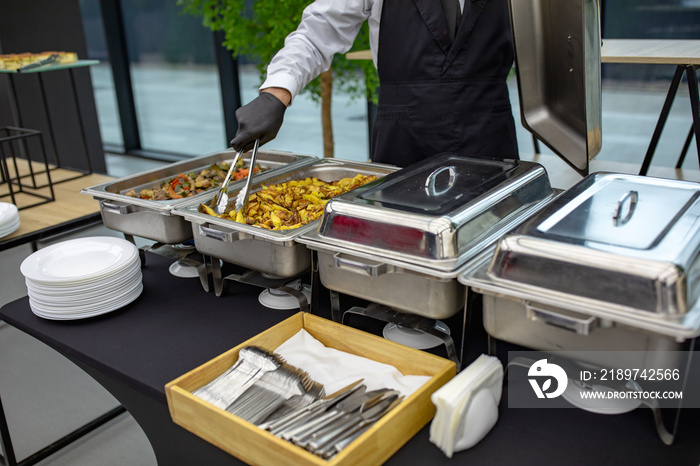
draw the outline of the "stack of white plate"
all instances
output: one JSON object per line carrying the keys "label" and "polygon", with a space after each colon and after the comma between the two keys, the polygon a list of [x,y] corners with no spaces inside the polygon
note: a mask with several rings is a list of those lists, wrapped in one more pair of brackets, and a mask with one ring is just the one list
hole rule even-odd
{"label": "stack of white plate", "polygon": [[15,205],[10,203],[0,202],[0,238],[4,237],[9,235],[18,229],[20,225],[20,220],[18,210]]}
{"label": "stack of white plate", "polygon": [[56,320],[67,320],[87,318],[107,313],[120,308],[135,300],[143,290],[141,267],[138,249],[130,242],[116,237],[88,237],[70,240],[55,244],[39,250],[28,257],[22,262],[20,269],[26,280],[30,305],[33,313],[44,318]]}

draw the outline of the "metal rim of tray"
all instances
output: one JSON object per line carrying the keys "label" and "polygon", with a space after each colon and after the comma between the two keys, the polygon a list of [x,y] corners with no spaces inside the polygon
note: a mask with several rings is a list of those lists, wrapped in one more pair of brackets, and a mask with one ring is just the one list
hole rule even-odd
{"label": "metal rim of tray", "polygon": [[323,247],[327,250],[335,250],[372,260],[380,260],[385,263],[421,273],[441,278],[454,278],[467,263],[486,249],[506,233],[525,221],[559,196],[560,192],[555,190],[551,195],[526,209],[520,212],[513,218],[501,225],[468,251],[454,258],[435,260],[393,252],[393,251],[364,245],[360,247],[353,242],[322,237],[318,231],[310,232],[300,237],[296,240],[315,249]]}
{"label": "metal rim of tray", "polygon": [[464,269],[458,278],[459,282],[482,294],[486,292],[512,298],[554,306],[567,310],[609,320],[632,327],[679,339],[690,339],[700,336],[700,300],[687,312],[675,320],[655,318],[647,311],[565,293],[534,286],[500,281],[488,275],[487,271],[492,254],[483,253],[477,261],[473,261],[468,268]]}
{"label": "metal rim of tray", "polygon": [[[195,200],[203,200],[217,191],[213,188],[182,199],[172,199],[155,201],[127,196],[123,194],[106,191],[106,187],[122,181],[132,179],[149,174],[161,172],[166,168],[171,169],[178,166],[189,164],[201,159],[202,161],[220,154],[231,153],[231,161],[235,155],[235,150],[225,150],[210,154],[154,168],[82,189],[81,194],[89,195],[98,200],[107,200],[125,203],[132,206],[136,206],[166,215],[172,215],[174,209],[182,205],[186,205]],[[313,156],[281,151],[270,150],[265,153],[296,157],[296,160],[253,176],[253,180],[257,183],[281,175],[286,172],[314,164],[319,160]],[[230,190],[240,189],[245,182],[245,178],[231,182],[229,186]],[[228,160],[225,157],[222,161]]]}

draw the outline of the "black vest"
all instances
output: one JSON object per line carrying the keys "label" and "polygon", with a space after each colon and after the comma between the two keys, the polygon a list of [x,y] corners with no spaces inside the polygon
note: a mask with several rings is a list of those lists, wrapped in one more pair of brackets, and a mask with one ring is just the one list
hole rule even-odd
{"label": "black vest", "polygon": [[518,158],[515,128],[506,82],[513,63],[513,56],[507,0],[466,0],[461,22],[454,42],[449,39],[446,21],[439,0],[384,0],[379,37],[378,71],[380,84],[378,109],[372,136],[372,160],[404,167],[429,157],[446,152],[481,158]]}

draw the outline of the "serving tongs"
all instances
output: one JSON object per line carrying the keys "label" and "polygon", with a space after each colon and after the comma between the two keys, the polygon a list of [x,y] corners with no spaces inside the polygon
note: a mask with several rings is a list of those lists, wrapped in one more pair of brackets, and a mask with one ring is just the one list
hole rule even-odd
{"label": "serving tongs", "polygon": [[247,205],[250,187],[254,172],[255,165],[258,151],[260,143],[260,139],[256,139],[254,145],[252,154],[249,166],[250,167],[245,185],[238,193],[235,205],[235,210],[236,214],[235,219],[238,215],[238,212],[242,209]]}
{"label": "serving tongs", "polygon": [[[212,200],[209,207],[216,215],[221,216],[224,214],[228,205],[228,185],[232,176],[235,171],[239,160],[243,152],[243,148],[236,153],[236,154],[224,180],[221,185],[218,191]],[[201,205],[205,210],[207,206]]]}

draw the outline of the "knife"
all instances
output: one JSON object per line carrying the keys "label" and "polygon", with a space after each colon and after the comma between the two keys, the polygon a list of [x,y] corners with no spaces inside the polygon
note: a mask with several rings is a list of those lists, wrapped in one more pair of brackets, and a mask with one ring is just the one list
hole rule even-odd
{"label": "knife", "polygon": [[306,406],[286,414],[276,419],[271,419],[260,425],[260,427],[269,431],[274,435],[277,435],[284,430],[294,427],[314,416],[321,410],[325,411],[329,409],[334,405],[350,395],[360,388],[359,384],[365,379],[360,379],[340,389],[333,393],[313,402]]}
{"label": "knife", "polygon": [[54,63],[58,59],[59,55],[57,54],[52,54],[45,59],[34,62],[23,66],[17,69],[17,73],[24,71],[32,69],[48,64]]}

